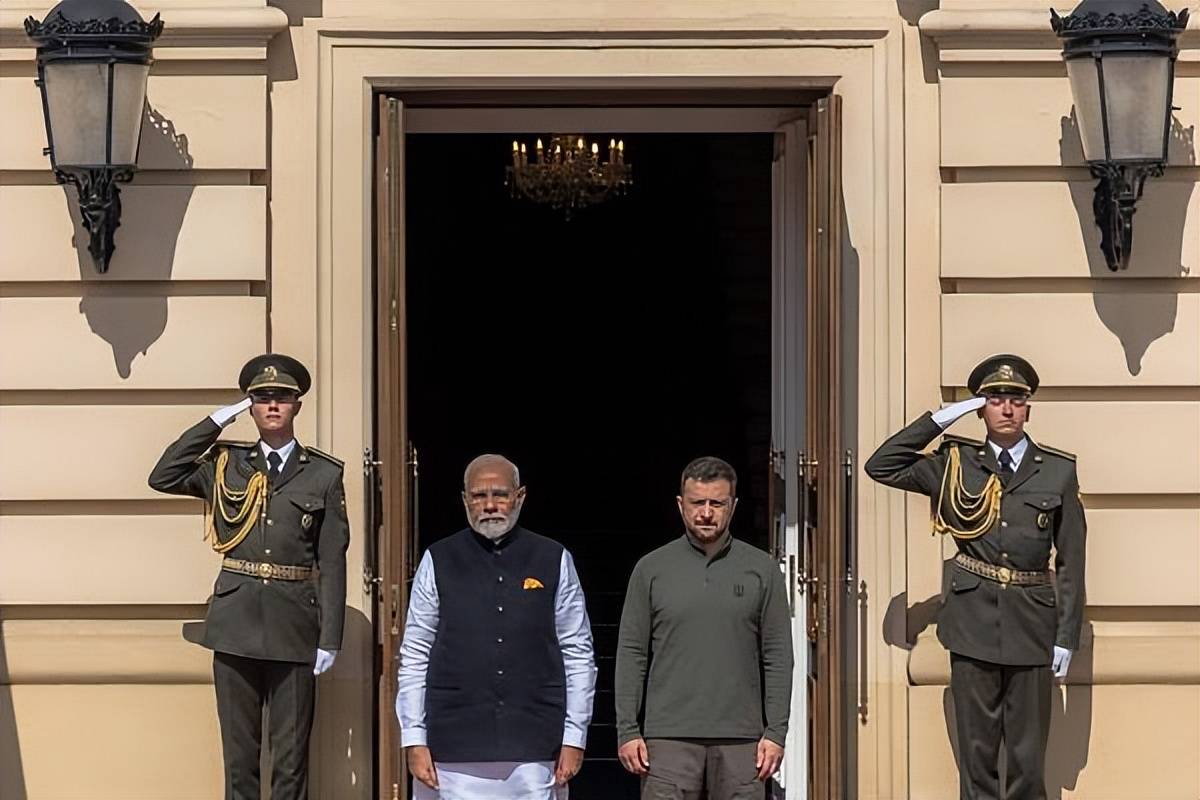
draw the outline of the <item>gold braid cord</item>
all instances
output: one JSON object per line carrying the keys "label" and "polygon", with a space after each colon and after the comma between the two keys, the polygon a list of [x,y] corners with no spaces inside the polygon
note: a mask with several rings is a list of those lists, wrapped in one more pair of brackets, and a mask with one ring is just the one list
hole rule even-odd
{"label": "gold braid cord", "polygon": [[[207,518],[205,541],[209,541],[216,552],[223,554],[239,545],[250,532],[261,512],[266,494],[266,475],[257,471],[249,480],[245,489],[240,491],[228,488],[225,482],[225,474],[229,450],[221,449],[216,462],[212,500],[206,514]],[[217,532],[215,518],[218,513],[229,526],[242,525],[230,539],[222,542]]]}
{"label": "gold braid cord", "polygon": [[[991,475],[979,494],[973,494],[966,489],[963,483],[959,448],[955,446],[949,450],[947,464],[943,475],[936,508],[932,521],[934,533],[948,533],[957,539],[972,539],[980,537],[992,528],[1000,516],[1002,485],[997,475]],[[943,515],[948,488],[949,501],[955,515],[963,524],[976,526],[965,530],[960,530],[948,524]]]}

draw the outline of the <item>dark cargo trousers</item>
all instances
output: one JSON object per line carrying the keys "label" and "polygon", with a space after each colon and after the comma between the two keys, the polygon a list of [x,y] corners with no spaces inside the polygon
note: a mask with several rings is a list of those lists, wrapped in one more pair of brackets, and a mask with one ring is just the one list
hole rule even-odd
{"label": "dark cargo trousers", "polygon": [[641,800],[764,800],[764,783],[756,779],[757,741],[736,739],[646,739],[650,773],[642,779]]}

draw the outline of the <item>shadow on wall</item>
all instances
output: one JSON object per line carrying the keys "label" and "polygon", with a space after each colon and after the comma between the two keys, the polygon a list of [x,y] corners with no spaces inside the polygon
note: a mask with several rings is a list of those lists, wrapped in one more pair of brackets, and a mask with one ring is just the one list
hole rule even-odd
{"label": "shadow on wall", "polygon": [[[1067,680],[1064,684],[1053,682],[1049,739],[1046,752],[1045,783],[1048,800],[1063,800],[1063,791],[1074,791],[1080,774],[1088,763],[1092,718],[1092,689],[1094,654],[1092,626],[1086,622],[1081,633],[1080,650],[1074,655]],[[945,720],[956,764],[961,772],[960,745],[957,738],[954,705],[951,689],[947,687],[943,695]],[[1002,745],[1000,760],[1000,785],[1005,786],[1007,777],[1004,750]]]}
{"label": "shadow on wall", "polygon": [[[372,720],[379,712],[374,706],[373,655],[375,636],[371,621],[357,608],[346,606],[341,660],[317,682],[316,711],[312,736],[311,789],[314,797],[392,796],[390,787],[382,787],[373,795],[370,789],[375,779],[373,768],[375,756],[376,737]],[[393,713],[386,722],[395,728],[395,741],[399,742],[398,723]],[[356,673],[353,654],[363,654]]]}
{"label": "shadow on wall", "polygon": [[[122,281],[167,281],[171,276],[177,242],[193,189],[192,185],[156,185],[140,183],[135,180],[133,184],[122,187],[122,222],[115,235],[115,250],[108,274],[101,275],[95,271],[88,249],[88,235],[83,228],[73,188],[64,186],[75,227],[74,241],[77,252],[82,288],[80,311],[87,319],[89,328],[112,347],[116,370],[122,379],[130,378],[133,362],[139,353],[144,354],[165,330],[168,310],[167,293],[161,290],[152,295],[133,291],[131,287],[120,287]],[[138,163],[141,169],[170,170],[190,170],[194,161],[188,151],[187,137],[176,132],[173,123],[147,104],[143,119]]]}
{"label": "shadow on wall", "polygon": [[[869,594],[866,583],[859,577],[857,548],[862,538],[856,528],[857,483],[865,475],[859,467],[867,456],[855,452],[859,431],[859,353],[861,264],[859,255],[851,236],[844,187],[840,201],[842,206],[840,324],[842,340],[842,441],[851,451],[852,463],[846,493],[846,523],[849,542],[846,570],[853,578],[844,595],[846,604],[845,617],[848,630],[859,627],[859,635],[845,637],[846,665],[851,676],[857,674],[856,687],[845,692],[845,718],[852,721],[870,713],[868,647]],[[858,726],[849,723],[844,729],[847,768],[844,777],[847,797],[858,797]]]}
{"label": "shadow on wall", "polygon": [[[1085,623],[1081,635],[1079,651],[1074,654],[1066,685],[1054,684],[1049,739],[1047,747],[1045,780],[1049,800],[1061,800],[1064,791],[1074,791],[1080,774],[1088,762],[1092,721],[1092,692],[1094,653],[1094,638],[1091,623]],[[941,605],[941,595],[935,595],[908,607],[906,594],[902,593],[891,599],[883,620],[883,639],[888,645],[911,651],[921,633],[935,622]],[[948,685],[943,694],[943,705],[946,728],[956,766],[961,770],[960,752],[952,694]],[[1006,773],[1002,754],[1000,769],[1002,784]],[[946,560],[944,567],[947,571],[953,560]]]}
{"label": "shadow on wall", "polygon": [[[1186,218],[1194,183],[1190,180],[1172,180],[1169,175],[1148,180],[1143,198],[1134,217],[1134,241],[1128,276],[1142,278],[1180,278],[1188,275],[1182,259]],[[1124,350],[1129,374],[1136,376],[1141,372],[1143,357],[1153,342],[1173,331],[1178,312],[1178,293],[1173,291],[1143,292],[1121,291],[1119,286],[1108,282],[1093,294],[1094,306],[1101,321],[1120,341]],[[1092,210],[1095,181],[1071,181],[1070,189],[1088,255],[1089,271],[1093,278],[1110,279],[1116,274],[1109,270],[1100,247],[1100,232]],[[1168,151],[1171,164],[1195,164],[1195,127],[1184,128],[1177,118],[1172,117]],[[1061,119],[1060,159],[1064,166],[1078,166],[1085,163],[1075,112]]]}
{"label": "shadow on wall", "polygon": [[931,11],[939,9],[941,0],[896,0],[897,12],[908,24],[915,26],[917,25],[921,16]]}
{"label": "shadow on wall", "polygon": [[3,616],[0,614],[0,798],[7,800],[27,800],[27,793],[23,771],[19,737],[16,722],[11,683],[4,644]]}

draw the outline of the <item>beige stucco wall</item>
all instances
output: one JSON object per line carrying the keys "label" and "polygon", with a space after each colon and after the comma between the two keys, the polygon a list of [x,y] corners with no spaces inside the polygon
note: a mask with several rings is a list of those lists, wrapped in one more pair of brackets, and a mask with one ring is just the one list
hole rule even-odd
{"label": "beige stucco wall", "polygon": [[[370,88],[401,88],[425,82],[535,86],[599,75],[616,86],[657,81],[712,85],[829,85],[844,98],[847,234],[859,266],[858,450],[865,454],[888,432],[938,401],[959,395],[970,364],[998,349],[1022,352],[1037,364],[1045,382],[1032,425],[1034,436],[1078,454],[1091,527],[1088,580],[1092,638],[1077,658],[1051,748],[1051,779],[1078,798],[1195,798],[1200,787],[1200,449],[1200,197],[1195,124],[1200,120],[1200,34],[1189,32],[1176,90],[1180,136],[1167,177],[1151,184],[1137,216],[1138,241],[1130,273],[1112,277],[1101,264],[1090,219],[1090,183],[1069,130],[1070,94],[1042,8],[1034,3],[795,0],[791,2],[397,2],[338,0],[284,2],[161,0],[166,27],[148,93],[153,115],[143,133],[142,171],[129,189],[110,275],[94,275],[69,194],[49,174],[30,49],[18,26],[30,9],[0,1],[0,112],[9,121],[0,132],[0,796],[16,798],[218,798],[220,763],[207,654],[179,636],[207,595],[216,560],[202,543],[199,504],[165,499],[147,489],[144,478],[164,444],[192,421],[237,395],[228,388],[244,358],[267,348],[293,353],[314,367],[316,382],[301,418],[301,437],[345,457],[352,524],[346,653],[321,685],[317,786],[321,797],[362,797],[370,781],[369,604],[356,578],[362,566],[360,454],[369,430]],[[863,481],[859,484],[861,569],[869,591],[866,610],[867,722],[858,726],[861,797],[952,798],[957,782],[945,718],[946,659],[925,620],[945,545],[929,537],[924,505]]]}
{"label": "beige stucco wall", "polygon": [[[1135,220],[1136,241],[1129,271],[1115,276],[1105,267],[1091,213],[1092,188],[1073,121],[1069,84],[1043,9],[981,11],[982,3],[946,2],[919,22],[931,42],[925,71],[937,76],[939,101],[936,204],[939,226],[937,259],[906,265],[910,275],[937,263],[937,295],[931,274],[924,296],[910,299],[909,369],[920,352],[939,356],[919,369],[922,382],[940,385],[944,399],[964,396],[965,375],[981,356],[998,350],[1022,353],[1038,367],[1044,382],[1029,427],[1034,438],[1078,454],[1080,482],[1089,522],[1086,639],[1053,712],[1047,784],[1067,798],[1186,798],[1200,793],[1200,769],[1192,755],[1200,748],[1200,455],[1193,443],[1200,441],[1200,203],[1197,130],[1200,119],[1200,60],[1195,23],[1184,40],[1175,87],[1175,123],[1167,175],[1149,184]],[[920,633],[910,662],[911,794],[915,797],[952,797],[946,778],[954,762],[944,720],[949,664],[924,613],[910,615],[909,634]],[[909,607],[938,595],[938,562],[948,545],[917,535],[928,513],[919,502],[909,502]],[[917,307],[929,309],[940,324],[915,320]],[[938,397],[911,398],[914,411]]]}

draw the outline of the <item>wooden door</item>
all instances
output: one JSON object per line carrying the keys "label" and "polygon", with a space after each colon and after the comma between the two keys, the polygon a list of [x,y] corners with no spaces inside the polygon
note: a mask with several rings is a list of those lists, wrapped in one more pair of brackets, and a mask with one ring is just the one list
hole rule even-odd
{"label": "wooden door", "polygon": [[842,298],[842,268],[841,105],[839,96],[832,95],[817,102],[810,115],[808,146],[808,256],[805,270],[806,354],[805,453],[798,468],[802,476],[808,518],[804,526],[806,562],[805,576],[809,620],[808,635],[813,650],[807,691],[811,710],[811,764],[810,797],[814,800],[841,800],[846,794],[846,625],[850,620],[846,610],[847,553],[846,482],[847,455],[842,426],[843,375]]}
{"label": "wooden door", "polygon": [[397,687],[398,648],[402,637],[410,579],[415,567],[415,483],[417,479],[417,458],[408,438],[406,380],[404,196],[404,107],[397,98],[379,97],[376,146],[375,393],[375,450],[365,461],[373,483],[376,564],[370,579],[375,591],[376,662],[377,668],[377,796],[383,800],[403,800],[407,795],[407,777],[395,707]]}

